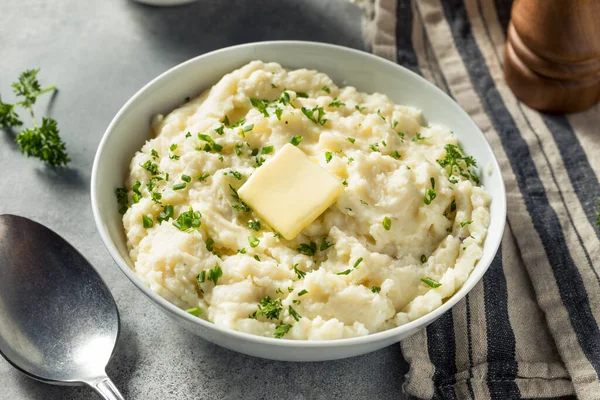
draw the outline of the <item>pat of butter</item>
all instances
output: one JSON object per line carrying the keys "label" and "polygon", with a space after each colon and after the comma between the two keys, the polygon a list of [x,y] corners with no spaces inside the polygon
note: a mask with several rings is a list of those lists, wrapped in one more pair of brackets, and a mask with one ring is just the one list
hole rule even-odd
{"label": "pat of butter", "polygon": [[274,157],[260,167],[238,191],[240,198],[250,206],[254,212],[285,238],[291,240],[301,231],[332,205],[343,192],[344,188],[339,180],[322,167],[309,159],[302,151],[292,144],[286,144]]}

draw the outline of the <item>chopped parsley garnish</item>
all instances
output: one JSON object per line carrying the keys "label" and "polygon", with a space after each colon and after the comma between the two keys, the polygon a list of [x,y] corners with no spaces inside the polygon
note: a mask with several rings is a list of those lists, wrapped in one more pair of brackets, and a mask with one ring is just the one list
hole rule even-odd
{"label": "chopped parsley garnish", "polygon": [[[223,147],[217,143],[213,143],[212,146],[215,151],[220,152],[222,151]],[[219,157],[220,159],[223,157]]]}
{"label": "chopped parsley garnish", "polygon": [[373,286],[371,289],[372,292],[375,293],[379,293],[381,291],[381,287],[377,286]]}
{"label": "chopped parsley garnish", "polygon": [[116,191],[115,191],[119,208],[119,213],[124,215],[128,208],[128,193],[126,189],[124,188],[116,188]]}
{"label": "chopped parsley garnish", "polygon": [[235,179],[240,180],[242,179],[242,174],[239,172],[232,170],[231,169],[230,173]]}
{"label": "chopped parsley garnish", "polygon": [[240,249],[239,250],[238,248],[237,253],[242,254],[246,254],[246,249],[244,248]]}
{"label": "chopped parsley garnish", "polygon": [[470,220],[468,221],[464,221],[460,222],[460,226],[462,227],[466,227],[465,226],[470,224],[474,221]]}
{"label": "chopped parsley garnish", "polygon": [[321,89],[324,91],[329,94],[330,92],[330,88],[326,86],[325,86]]}
{"label": "chopped parsley garnish", "polygon": [[190,138],[191,137],[191,133],[189,132],[187,132],[185,136],[185,138]]}
{"label": "chopped parsley garnish", "polygon": [[188,313],[195,316],[199,316],[201,313],[202,312],[200,308],[198,307],[193,307],[195,308],[191,308],[186,310],[184,310]]}
{"label": "chopped parsley garnish", "polygon": [[347,141],[351,143],[355,143],[355,140],[357,140],[353,137],[349,137],[348,136]]}
{"label": "chopped parsley garnish", "polygon": [[262,166],[262,165],[265,161],[266,160],[262,157],[257,157],[255,158],[256,164],[254,167],[254,168],[258,168],[258,167]]}
{"label": "chopped parsley garnish", "polygon": [[161,223],[164,221],[167,221],[174,216],[174,209],[173,205],[168,204],[166,205],[165,205],[163,209],[157,218],[158,222]]}
{"label": "chopped parsley garnish", "polygon": [[177,149],[178,145],[174,143],[170,145],[170,151],[173,151]]}
{"label": "chopped parsley garnish", "polygon": [[391,157],[395,159],[400,159],[401,157],[399,153],[397,152],[399,151],[395,151],[389,155],[391,156]]}
{"label": "chopped parsley garnish", "polygon": [[132,197],[132,201],[134,204],[139,202],[140,199],[142,195],[140,191],[141,183],[140,181],[136,181],[136,182],[132,187],[133,194]]}
{"label": "chopped parsley garnish", "polygon": [[278,120],[281,120],[281,116],[282,116],[283,109],[279,107],[276,107],[275,110],[275,114]]}
{"label": "chopped parsley garnish", "polygon": [[425,254],[422,254],[420,258],[421,263],[423,264],[427,262],[427,256],[426,258]]}
{"label": "chopped parsley garnish", "polygon": [[302,113],[314,123],[322,126],[323,125],[327,122],[327,119],[323,118],[325,114],[325,113],[322,107],[321,107],[316,106],[311,109],[304,107],[301,108]]}
{"label": "chopped parsley garnish", "polygon": [[294,135],[289,142],[295,146],[297,146],[302,142],[303,138],[303,136],[299,135]]}
{"label": "chopped parsley garnish", "polygon": [[404,138],[405,137],[405,133],[401,131],[396,132],[397,134],[400,138]]}
{"label": "chopped parsley garnish", "polygon": [[372,150],[370,151],[376,152],[380,152],[379,145],[379,143],[372,143],[374,144],[370,144],[369,147]]}
{"label": "chopped parsley garnish", "polygon": [[225,126],[222,124],[217,128],[213,130],[220,135],[223,135],[224,134],[224,130]]}
{"label": "chopped parsley garnish", "polygon": [[200,211],[194,211],[192,207],[190,206],[189,210],[180,214],[178,218],[172,224],[177,228],[182,231],[186,231],[190,229],[195,229],[200,228],[202,215],[201,215]]}
{"label": "chopped parsley garnish", "polygon": [[392,222],[390,218],[387,216],[383,218],[382,224],[383,226],[388,232],[391,228]]}
{"label": "chopped parsley garnish", "polygon": [[325,157],[326,163],[329,163],[331,160],[333,156],[333,153],[329,151],[328,151],[326,152],[325,153]]}
{"label": "chopped parsley garnish", "polygon": [[247,125],[242,128],[242,132],[249,132],[253,130],[254,126],[254,124],[251,124]]}
{"label": "chopped parsley garnish", "polygon": [[281,311],[282,311],[281,298],[273,299],[267,296],[260,300],[258,306],[258,310],[253,313],[248,317],[255,319],[262,315],[269,319],[279,319]]}
{"label": "chopped parsley garnish", "polygon": [[179,160],[180,158],[180,156],[178,155],[169,155],[169,159],[174,160]]}
{"label": "chopped parsley garnish", "polygon": [[202,270],[196,277],[198,284],[204,283],[206,280],[206,270]]}
{"label": "chopped parsley garnish", "polygon": [[351,165],[351,164],[354,160],[354,158],[352,157],[348,157],[348,161],[347,164],[350,165]]}
{"label": "chopped parsley garnish", "polygon": [[316,243],[311,241],[309,244],[300,244],[298,248],[297,247],[297,251],[303,254],[310,256],[314,256],[317,250],[317,246]]}
{"label": "chopped parsley garnish", "polygon": [[296,92],[297,97],[300,98],[307,98],[310,96],[307,93],[303,92]]}
{"label": "chopped parsley garnish", "polygon": [[384,121],[386,121],[385,117],[381,115],[381,112],[379,108],[377,111],[377,115],[381,117],[380,118]]}
{"label": "chopped parsley garnish", "polygon": [[348,186],[348,183],[346,178],[345,177],[342,181],[342,185],[344,186]]}
{"label": "chopped parsley garnish", "polygon": [[293,325],[287,324],[281,324],[277,326],[275,331],[274,333],[274,337],[279,339],[283,337],[284,335],[288,333],[292,326]]}
{"label": "chopped parsley garnish", "polygon": [[213,239],[211,238],[209,238],[205,240],[206,249],[210,252],[214,251],[213,250],[214,243],[215,243]]}
{"label": "chopped parsley garnish", "polygon": [[250,101],[253,107],[255,108],[262,114],[266,117],[269,117],[269,114],[267,110],[269,103],[267,100],[262,100],[251,97]]}
{"label": "chopped parsley garnish", "polygon": [[157,175],[160,173],[158,167],[158,165],[149,160],[140,166],[145,169],[153,175]]}
{"label": "chopped parsley garnish", "polygon": [[181,178],[183,181],[188,183],[191,182],[191,177],[189,175],[183,174],[182,173]]}
{"label": "chopped parsley garnish", "polygon": [[361,204],[366,205],[368,206],[369,204],[365,201],[361,199],[361,201],[360,199]]}
{"label": "chopped parsley garnish", "polygon": [[254,258],[255,260],[260,262],[261,261],[258,255],[254,255]]}
{"label": "chopped parsley garnish", "polygon": [[426,140],[427,138],[428,137],[423,137],[420,132],[417,132],[415,136],[411,140],[412,142],[416,142],[422,140]]}
{"label": "chopped parsley garnish", "polygon": [[198,180],[202,182],[203,181],[207,179],[209,176],[210,178],[210,173],[204,173],[197,177]]}
{"label": "chopped parsley garnish", "polygon": [[307,272],[302,271],[297,268],[299,264],[294,264],[293,266],[293,270],[296,275],[299,278],[297,279],[302,279],[305,277],[306,273]]}
{"label": "chopped parsley garnish", "polygon": [[327,106],[332,107],[340,107],[345,106],[345,103],[341,102],[337,97]]}
{"label": "chopped parsley garnish", "polygon": [[273,152],[274,150],[274,146],[270,145],[272,146],[269,146],[263,147],[261,153],[264,154],[269,154]]}
{"label": "chopped parsley garnish", "polygon": [[455,199],[453,199],[450,205],[450,212],[454,212],[456,209],[456,203]]}
{"label": "chopped parsley garnish", "polygon": [[346,270],[341,272],[335,273],[338,275],[348,275],[351,271],[352,273],[352,269],[348,269]]}
{"label": "chopped parsley garnish", "polygon": [[308,291],[305,289],[304,289],[298,293],[298,297],[300,297],[306,294],[308,294]]}
{"label": "chopped parsley garnish", "polygon": [[435,179],[431,176],[430,180],[432,188],[431,189],[427,188],[425,192],[424,198],[424,202],[426,205],[430,205],[432,201],[436,198],[435,183]]}
{"label": "chopped parsley garnish", "polygon": [[473,167],[477,166],[475,159],[471,156],[465,157],[459,146],[452,144],[448,144],[444,146],[446,153],[445,158],[437,160],[437,161],[440,166],[445,169],[448,175],[449,179],[452,183],[457,183],[456,175],[461,176],[471,180],[476,184],[480,182],[479,178],[473,171]]}
{"label": "chopped parsley garnish", "polygon": [[290,97],[288,92],[284,90],[281,94],[279,99],[278,101],[285,106],[285,105],[290,104]]}
{"label": "chopped parsley garnish", "polygon": [[357,268],[361,263],[363,260],[363,259],[361,256],[360,259],[359,257],[355,263],[354,262],[353,268]]}
{"label": "chopped parsley garnish", "polygon": [[261,229],[261,225],[260,221],[256,220],[256,221],[249,220],[247,224],[249,228],[255,231],[259,231]]}
{"label": "chopped parsley garnish", "polygon": [[328,249],[328,248],[333,246],[334,244],[327,241],[327,238],[324,238],[321,243],[319,250],[322,251],[324,251]]}
{"label": "chopped parsley garnish", "polygon": [[368,108],[366,107],[362,107],[357,104],[356,106],[355,104],[355,109],[360,112],[361,112],[366,109]]}
{"label": "chopped parsley garnish", "polygon": [[382,145],[385,147],[387,147],[387,144],[385,140],[382,140]]}
{"label": "chopped parsley garnish", "polygon": [[143,227],[147,229],[153,227],[153,220],[149,217],[146,215],[142,215],[142,219]]}
{"label": "chopped parsley garnish", "polygon": [[256,149],[252,149],[251,156],[257,156],[259,153],[259,148],[254,148]]}
{"label": "chopped parsley garnish", "polygon": [[173,185],[172,189],[175,191],[181,190],[186,188],[187,184],[184,182],[180,182],[182,183],[178,183],[174,185]]}
{"label": "chopped parsley garnish", "polygon": [[254,236],[249,236],[248,239],[250,247],[255,248],[260,244],[260,240]]}
{"label": "chopped parsley garnish", "polygon": [[158,152],[154,149],[151,150],[151,155],[153,159],[159,158],[159,156]]}
{"label": "chopped parsley garnish", "polygon": [[297,313],[292,307],[293,306],[288,306],[288,311],[289,315],[293,317],[296,321],[299,321],[302,316]]}
{"label": "chopped parsley garnish", "polygon": [[436,288],[442,285],[441,284],[441,283],[429,277],[425,277],[421,279],[422,282],[426,284],[432,288]]}

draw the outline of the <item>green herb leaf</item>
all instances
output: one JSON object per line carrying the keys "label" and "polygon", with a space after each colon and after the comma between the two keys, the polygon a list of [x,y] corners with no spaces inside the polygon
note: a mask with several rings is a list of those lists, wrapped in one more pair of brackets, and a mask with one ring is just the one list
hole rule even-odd
{"label": "green herb leaf", "polygon": [[293,270],[296,275],[299,278],[297,279],[302,279],[305,277],[306,273],[307,272],[302,271],[297,268],[299,264],[294,264],[293,266]]}
{"label": "green herb leaf", "polygon": [[193,307],[195,308],[191,308],[186,310],[184,310],[188,313],[192,315],[197,316],[201,315],[202,310],[198,307]]}
{"label": "green herb leaf", "polygon": [[302,316],[297,313],[292,307],[293,306],[288,306],[288,311],[289,315],[293,317],[296,321],[299,321]]}
{"label": "green herb leaf", "polygon": [[454,212],[456,209],[456,203],[455,199],[453,199],[450,205],[450,212]]}
{"label": "green herb leaf", "polygon": [[267,100],[261,100],[251,97],[250,100],[253,107],[255,108],[266,117],[269,117],[269,114],[267,110],[267,107],[269,103]]}
{"label": "green herb leaf", "polygon": [[464,221],[460,222],[460,226],[462,227],[466,227],[465,226],[470,224],[474,221],[470,220],[468,221]]}
{"label": "green herb leaf", "polygon": [[296,92],[297,97],[302,98],[307,98],[310,96],[307,93],[303,92]]}
{"label": "green herb leaf", "polygon": [[422,282],[426,284],[432,288],[436,288],[438,287],[442,284],[433,279],[429,277],[425,277],[421,279]]}
{"label": "green herb leaf", "polygon": [[215,286],[216,285],[219,278],[223,276],[223,273],[221,268],[218,264],[213,268],[208,270],[207,275],[207,280],[213,282]]}
{"label": "green herb leaf", "polygon": [[330,88],[326,86],[325,86],[321,89],[324,91],[329,94],[330,92]]}
{"label": "green herb leaf", "polygon": [[297,247],[297,251],[303,254],[310,256],[314,256],[317,250],[317,246],[316,243],[311,241],[309,244],[300,244],[298,248]]}
{"label": "green herb leaf", "polygon": [[223,135],[224,134],[224,130],[225,126],[222,124],[217,128],[213,130],[220,135]]}
{"label": "green herb leaf", "polygon": [[395,151],[389,155],[391,156],[391,157],[395,159],[400,159],[401,157],[399,153],[397,152],[399,151]]}
{"label": "green herb leaf", "polygon": [[160,173],[158,167],[158,165],[149,160],[140,166],[143,168],[149,172],[150,172],[151,175],[157,175]]}
{"label": "green herb leaf", "polygon": [[375,293],[379,293],[381,291],[381,287],[377,286],[373,286],[371,289],[372,292]]}
{"label": "green herb leaf", "polygon": [[348,186],[348,183],[346,178],[345,177],[342,181],[342,185],[344,186]]}
{"label": "green herb leaf", "polygon": [[292,326],[293,325],[287,324],[281,324],[277,326],[275,331],[274,333],[274,337],[279,339],[283,337],[284,335],[288,333]]}
{"label": "green herb leaf", "polygon": [[66,148],[65,144],[60,137],[57,122],[53,119],[43,117],[41,126],[23,130],[17,134],[15,140],[21,152],[29,157],[36,157],[53,167],[68,164],[70,159],[66,152]]}
{"label": "green herb leaf", "polygon": [[327,106],[332,107],[340,107],[345,106],[345,103],[341,102],[337,97]]}
{"label": "green herb leaf", "polygon": [[427,139],[427,137],[423,137],[420,132],[417,132],[415,136],[411,141],[414,142],[425,140]]}
{"label": "green herb leaf", "polygon": [[206,280],[206,270],[202,270],[197,276],[197,280],[198,284],[204,283]]}
{"label": "green herb leaf", "polygon": [[256,220],[256,221],[249,220],[247,224],[249,228],[255,231],[259,231],[261,229],[261,225],[260,221]]}
{"label": "green herb leaf", "polygon": [[195,229],[200,228],[202,215],[201,215],[200,211],[194,211],[192,207],[190,206],[189,210],[180,214],[178,218],[172,224],[177,228],[182,231],[186,231],[190,229]]}
{"label": "green herb leaf", "polygon": [[303,138],[303,136],[299,135],[294,135],[289,142],[295,146],[297,146],[302,142]]}
{"label": "green herb leaf", "polygon": [[369,147],[372,150],[370,151],[376,152],[380,152],[379,145],[379,143],[372,143],[374,144],[370,144]]}
{"label": "green herb leaf", "polygon": [[242,128],[243,132],[249,132],[253,130],[254,126],[254,124],[249,124],[251,125],[247,125]]}
{"label": "green herb leaf", "polygon": [[174,185],[173,185],[172,189],[175,191],[181,190],[186,188],[187,184],[184,182],[180,182],[182,183],[178,183]]}
{"label": "green herb leaf", "polygon": [[209,176],[210,178],[210,173],[204,173],[204,174],[199,175],[197,179],[202,182],[203,181],[207,179]]}
{"label": "green herb leaf", "polygon": [[325,157],[326,163],[329,163],[331,161],[333,154],[332,152],[328,151],[326,152],[325,153]]}
{"label": "green herb leaf", "polygon": [[327,119],[323,118],[325,114],[325,113],[322,107],[321,107],[316,106],[311,109],[304,107],[301,108],[302,113],[314,123],[322,126],[323,125],[327,122]]}
{"label": "green herb leaf", "polygon": [[231,169],[230,173],[235,179],[240,180],[242,179],[242,174],[239,172],[232,170]]}
{"label": "green herb leaf", "polygon": [[116,191],[115,191],[119,208],[119,213],[121,214],[125,214],[128,208],[128,204],[129,202],[128,197],[128,193],[126,188],[116,188]]}
{"label": "green herb leaf", "polygon": [[352,269],[348,269],[346,270],[341,272],[335,273],[338,275],[347,275],[352,272]]}
{"label": "green herb leaf", "polygon": [[382,223],[385,230],[389,231],[391,228],[392,223],[391,219],[387,216],[383,219]]}
{"label": "green herb leaf", "polygon": [[430,180],[432,187],[431,189],[427,188],[424,197],[424,202],[426,205],[430,205],[432,201],[436,198],[435,183],[435,181],[433,177],[431,177]]}
{"label": "green herb leaf", "polygon": [[212,137],[208,135],[204,134],[198,133],[198,138],[201,140],[205,141],[209,143],[213,143],[214,141]]}
{"label": "green herb leaf", "polygon": [[143,227],[147,229],[153,227],[153,220],[149,217],[146,215],[142,215],[142,217]]}
{"label": "green herb leaf", "polygon": [[305,289],[301,290],[298,294],[298,297],[300,297],[306,294],[308,294],[308,291]]}
{"label": "green herb leaf", "polygon": [[327,241],[327,238],[324,238],[321,243],[320,247],[320,251],[324,251],[328,249],[328,248],[333,246],[334,244]]}
{"label": "green herb leaf", "polygon": [[191,182],[191,177],[185,174],[183,174],[182,173],[181,178],[183,181],[188,183]]}
{"label": "green herb leaf", "polygon": [[272,146],[267,146],[263,148],[262,149],[262,154],[269,154],[273,152],[274,150],[274,146],[270,145]]}
{"label": "green herb leaf", "polygon": [[423,253],[420,258],[421,263],[423,264],[427,262],[427,258]]}
{"label": "green herb leaf", "polygon": [[255,248],[260,244],[260,240],[254,236],[249,236],[248,239],[250,247]]}
{"label": "green herb leaf", "polygon": [[361,201],[360,199],[361,204],[366,205],[368,206],[369,204],[365,201],[361,199]]}
{"label": "green herb leaf", "polygon": [[357,140],[353,137],[349,137],[348,136],[347,141],[351,143],[355,143],[355,140]]}
{"label": "green herb leaf", "polygon": [[476,184],[480,183],[479,177],[476,174],[473,169],[478,165],[472,156],[465,157],[461,149],[456,145],[452,144],[448,144],[443,147],[446,151],[445,158],[436,160],[439,165],[446,170],[449,180],[454,184],[458,183],[458,176],[463,177],[472,181]]}
{"label": "green herb leaf", "polygon": [[3,103],[0,97],[0,129],[10,129],[14,127],[20,126],[23,124],[15,110],[16,104]]}
{"label": "green herb leaf", "polygon": [[240,141],[236,143],[234,149],[235,152],[238,157],[241,156],[242,152],[243,142]]}
{"label": "green herb leaf", "polygon": [[158,222],[161,223],[164,221],[167,221],[174,216],[174,209],[173,205],[167,204],[169,205],[165,205],[163,209],[157,218]]}
{"label": "green herb leaf", "polygon": [[355,263],[354,262],[353,268],[357,268],[363,260],[363,259],[361,256],[360,259],[359,257]]}
{"label": "green herb leaf", "polygon": [[278,120],[281,120],[281,116],[282,116],[283,109],[279,107],[276,107],[275,110],[275,114]]}
{"label": "green herb leaf", "polygon": [[249,318],[253,318],[255,319],[261,315],[268,319],[279,319],[281,311],[282,311],[281,298],[273,299],[267,296],[260,300],[258,306],[258,310],[249,316]]}
{"label": "green herb leaf", "polygon": [[214,241],[212,238],[207,238],[205,241],[206,248],[209,252],[213,252],[213,247],[215,242]]}

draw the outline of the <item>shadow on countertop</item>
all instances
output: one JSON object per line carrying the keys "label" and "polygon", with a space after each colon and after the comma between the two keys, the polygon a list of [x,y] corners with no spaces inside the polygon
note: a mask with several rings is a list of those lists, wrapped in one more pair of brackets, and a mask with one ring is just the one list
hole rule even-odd
{"label": "shadow on countertop", "polygon": [[130,1],[127,7],[131,18],[137,22],[142,30],[153,37],[153,42],[166,52],[187,53],[190,57],[216,49],[237,44],[269,40],[295,40],[322,41],[327,38],[326,42],[360,49],[364,49],[364,43],[356,24],[360,20],[361,10],[355,5],[346,0],[223,0],[219,1],[207,0],[199,0],[188,5],[164,8],[149,6]]}

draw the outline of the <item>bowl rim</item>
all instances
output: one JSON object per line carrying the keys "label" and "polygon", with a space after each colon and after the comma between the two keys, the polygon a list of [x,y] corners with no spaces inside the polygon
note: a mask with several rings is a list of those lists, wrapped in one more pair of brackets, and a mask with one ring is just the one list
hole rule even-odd
{"label": "bowl rim", "polygon": [[[416,73],[401,65],[366,52],[342,46],[312,41],[280,40],[249,43],[221,48],[192,58],[174,66],[159,75],[143,86],[121,107],[106,129],[98,146],[94,159],[91,176],[91,192],[90,196],[94,220],[102,241],[119,268],[138,289],[164,310],[193,324],[197,324],[204,328],[250,343],[282,347],[316,348],[345,347],[385,341],[408,332],[415,331],[425,327],[453,307],[456,303],[464,298],[482,278],[494,259],[502,239],[506,221],[506,195],[504,182],[498,161],[486,137],[468,114],[452,99],[443,91]],[[345,52],[359,58],[363,57],[407,72],[423,84],[434,89],[438,96],[442,96],[452,101],[472,126],[482,137],[492,158],[486,162],[499,172],[500,195],[494,198],[493,202],[500,202],[500,207],[495,216],[490,216],[490,221],[500,218],[502,231],[491,245],[489,262],[483,266],[480,259],[461,287],[439,307],[420,317],[403,325],[363,336],[326,340],[309,340],[279,339],[251,334],[219,326],[207,320],[193,316],[166,300],[146,286],[120,255],[103,224],[96,190],[100,157],[113,130],[133,104],[160,81],[184,68],[188,65],[224,52],[234,52],[244,49],[256,47],[268,47],[276,45],[296,46],[329,51]],[[490,239],[488,234],[486,241]]]}

